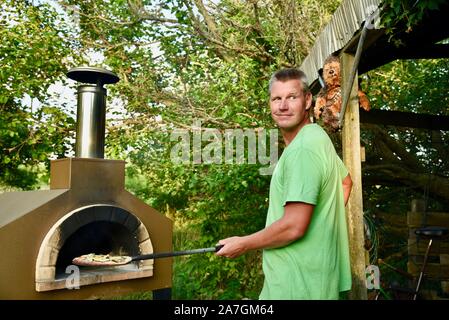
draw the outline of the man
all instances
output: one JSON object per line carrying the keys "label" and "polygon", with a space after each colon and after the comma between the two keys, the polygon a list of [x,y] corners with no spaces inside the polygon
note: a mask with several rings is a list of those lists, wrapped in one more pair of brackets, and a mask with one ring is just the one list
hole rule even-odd
{"label": "man", "polygon": [[239,237],[232,237],[218,241],[225,246],[216,255],[235,258],[250,250],[263,249],[263,268],[265,280],[259,299],[339,299],[339,291],[345,291],[351,289],[351,279],[347,230],[344,207],[348,200],[352,186],[351,179],[341,160],[336,153],[331,141],[323,129],[310,121],[309,112],[312,106],[312,96],[308,88],[303,71],[295,69],[283,69],[273,75],[269,84],[271,116],[281,131],[286,147],[275,168],[270,185],[269,206],[265,228],[253,234]]}

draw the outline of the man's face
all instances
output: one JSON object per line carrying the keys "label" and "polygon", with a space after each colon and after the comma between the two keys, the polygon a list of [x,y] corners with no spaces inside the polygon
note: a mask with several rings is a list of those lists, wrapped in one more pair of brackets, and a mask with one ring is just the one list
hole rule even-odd
{"label": "man's face", "polygon": [[270,97],[270,105],[272,118],[275,121],[279,128],[285,131],[292,131],[301,127],[308,120],[308,111],[311,105],[312,100],[312,96],[310,93],[304,94],[300,80],[288,80],[284,82],[280,81],[275,81],[272,85]]}

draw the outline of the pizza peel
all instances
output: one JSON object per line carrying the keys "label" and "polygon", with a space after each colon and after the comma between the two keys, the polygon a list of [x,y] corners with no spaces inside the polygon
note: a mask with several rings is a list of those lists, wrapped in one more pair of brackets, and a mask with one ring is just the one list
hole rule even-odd
{"label": "pizza peel", "polygon": [[116,266],[125,265],[135,261],[169,257],[195,254],[211,252],[218,252],[224,245],[218,245],[213,247],[171,252],[166,252],[149,254],[133,256],[124,256],[102,255],[89,254],[80,256],[73,259],[72,262],[74,265],[83,266]]}

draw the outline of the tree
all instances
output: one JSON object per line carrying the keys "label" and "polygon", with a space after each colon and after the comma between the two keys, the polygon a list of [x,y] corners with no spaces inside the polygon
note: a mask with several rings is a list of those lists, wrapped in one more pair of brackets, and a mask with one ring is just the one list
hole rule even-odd
{"label": "tree", "polygon": [[[0,185],[24,188],[32,188],[45,181],[48,176],[41,164],[48,166],[48,155],[63,156],[69,147],[67,143],[69,130],[73,123],[73,119],[57,107],[48,104],[49,95],[47,91],[50,85],[63,78],[66,67],[64,61],[71,51],[67,39],[67,31],[61,23],[55,10],[46,4],[34,6],[28,1],[4,0],[2,7],[3,12],[0,16],[0,55],[1,59],[0,76],[0,146],[2,150],[0,157]],[[23,103],[25,97],[30,97],[30,106]]]}
{"label": "tree", "polygon": [[[364,185],[406,186],[412,190],[420,192],[426,192],[446,204],[449,202],[449,168],[446,160],[448,156],[449,136],[447,132],[438,130],[428,131],[420,129],[385,127],[372,125],[363,125],[365,136],[364,140],[367,147],[367,161],[364,167]],[[374,106],[381,109],[422,113],[430,113],[436,115],[448,115],[449,99],[445,93],[446,84],[449,80],[449,59],[439,59],[437,60],[418,60],[396,61],[371,72],[367,76],[366,89]]]}

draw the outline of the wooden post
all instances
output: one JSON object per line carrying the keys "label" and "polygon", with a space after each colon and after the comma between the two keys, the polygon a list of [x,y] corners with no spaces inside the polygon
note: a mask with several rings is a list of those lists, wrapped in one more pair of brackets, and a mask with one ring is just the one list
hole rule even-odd
{"label": "wooden post", "polygon": [[[347,217],[352,275],[352,289],[348,297],[353,300],[367,300],[367,295],[365,265],[364,232],[363,213],[362,179],[361,172],[360,132],[359,113],[359,105],[357,93],[358,89],[358,81],[356,76],[351,91],[345,115],[342,136],[343,160],[351,176],[353,183],[353,188],[347,206]],[[354,56],[348,53],[343,52],[340,57],[341,59],[341,83],[343,87],[348,81],[354,61]],[[342,87],[342,93],[349,89]]]}

